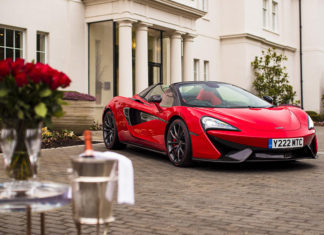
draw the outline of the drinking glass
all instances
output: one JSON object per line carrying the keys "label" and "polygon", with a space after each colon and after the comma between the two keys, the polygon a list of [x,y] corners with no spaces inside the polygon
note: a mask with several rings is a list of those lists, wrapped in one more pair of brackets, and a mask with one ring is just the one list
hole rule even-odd
{"label": "drinking glass", "polygon": [[26,129],[25,138],[25,144],[29,157],[32,168],[33,174],[33,176],[34,180],[37,176],[38,168],[38,159],[40,152],[42,140],[42,133],[41,126],[40,126],[36,128],[30,128]]}
{"label": "drinking glass", "polygon": [[[4,164],[6,171],[7,173],[8,171],[7,170],[10,166],[12,158],[17,142],[17,133],[15,129],[9,128],[4,128],[2,129],[1,130],[0,140],[0,144],[2,151],[4,160]],[[9,177],[11,177],[10,174]]]}
{"label": "drinking glass", "polygon": [[[4,163],[4,165],[6,173],[11,180],[13,176],[11,174],[10,167],[12,159],[13,153],[14,153],[17,142],[17,134],[16,129],[10,128],[3,128],[2,130],[1,128],[0,140],[0,144],[3,155]],[[11,182],[6,182],[5,181],[4,186],[6,190],[2,193],[8,197],[13,194],[12,193],[12,184],[14,184],[10,181]]]}

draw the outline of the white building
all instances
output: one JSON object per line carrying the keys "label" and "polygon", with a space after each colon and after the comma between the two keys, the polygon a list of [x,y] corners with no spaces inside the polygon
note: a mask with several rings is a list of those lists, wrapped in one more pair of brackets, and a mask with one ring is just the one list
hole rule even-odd
{"label": "white building", "polygon": [[302,23],[302,54],[303,102],[305,110],[320,111],[322,104],[320,99],[324,91],[324,32],[321,28],[321,22],[324,22],[324,0],[168,0],[11,0],[0,0],[0,59],[8,57],[22,57],[29,61],[33,60],[48,63],[55,68],[64,71],[73,80],[69,89],[91,94],[97,97],[98,113],[102,111],[103,106],[115,95],[131,96],[153,83],[160,82],[166,83],[195,80],[215,80],[228,82],[252,90],[253,72],[250,64],[254,57],[271,46],[288,56],[287,68],[290,81],[298,95],[297,99],[301,99],[299,3],[301,1]]}

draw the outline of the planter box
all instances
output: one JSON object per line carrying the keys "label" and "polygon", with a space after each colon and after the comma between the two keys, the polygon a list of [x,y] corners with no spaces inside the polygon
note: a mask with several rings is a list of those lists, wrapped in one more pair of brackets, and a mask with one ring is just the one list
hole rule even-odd
{"label": "planter box", "polygon": [[61,130],[65,129],[72,130],[77,135],[82,135],[83,131],[90,128],[94,124],[95,116],[95,105],[96,107],[95,101],[90,101],[70,100],[65,100],[68,104],[63,106],[64,116],[60,118],[52,118],[52,128],[55,130]]}

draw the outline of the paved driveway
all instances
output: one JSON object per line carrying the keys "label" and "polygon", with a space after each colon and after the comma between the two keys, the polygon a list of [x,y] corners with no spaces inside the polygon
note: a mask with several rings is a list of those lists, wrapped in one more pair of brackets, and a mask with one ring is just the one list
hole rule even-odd
{"label": "paved driveway", "polygon": [[[133,162],[135,173],[135,184],[136,202],[135,206],[121,205],[115,205],[114,212],[116,220],[110,227],[110,234],[324,234],[324,128],[317,128],[320,152],[318,160],[306,160],[290,163],[254,163],[238,165],[216,164],[201,163],[191,168],[177,168],[172,165],[165,156],[146,151],[130,148],[118,152],[130,158]],[[40,180],[48,180],[68,183],[68,176],[66,172],[69,162],[69,157],[84,151],[82,146],[42,150],[41,166],[39,176]],[[72,220],[71,206],[46,214],[46,234],[77,234]],[[25,214],[17,214],[0,214],[0,234],[25,234]],[[39,234],[39,218],[38,214],[33,214],[33,234]],[[83,226],[83,234],[95,234],[95,228],[91,226]],[[105,151],[104,144],[97,144],[93,147],[99,151]],[[4,172],[1,163],[0,172]],[[1,180],[5,179],[2,173]]]}

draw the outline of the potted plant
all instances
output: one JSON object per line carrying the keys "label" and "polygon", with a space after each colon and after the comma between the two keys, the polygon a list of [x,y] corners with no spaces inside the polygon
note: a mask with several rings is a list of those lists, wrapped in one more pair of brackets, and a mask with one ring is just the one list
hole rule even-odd
{"label": "potted plant", "polygon": [[[38,63],[27,63],[22,59],[18,59],[14,62],[10,58],[5,60],[0,61],[0,118],[2,123],[1,140],[1,145],[5,159],[5,165],[7,174],[12,178],[19,180],[26,180],[34,174],[35,169],[34,162],[31,162],[27,150],[29,150],[25,136],[32,137],[32,132],[27,132],[25,130],[40,129],[43,122],[46,125],[50,124],[52,117],[59,117],[63,116],[62,104],[64,104],[63,98],[64,94],[59,88],[64,88],[70,85],[71,80],[62,72],[57,71],[46,64]],[[32,143],[31,148],[38,145],[37,139],[31,138]],[[37,136],[42,132],[36,130],[33,134]],[[29,155],[38,156],[33,152],[29,151]]]}

